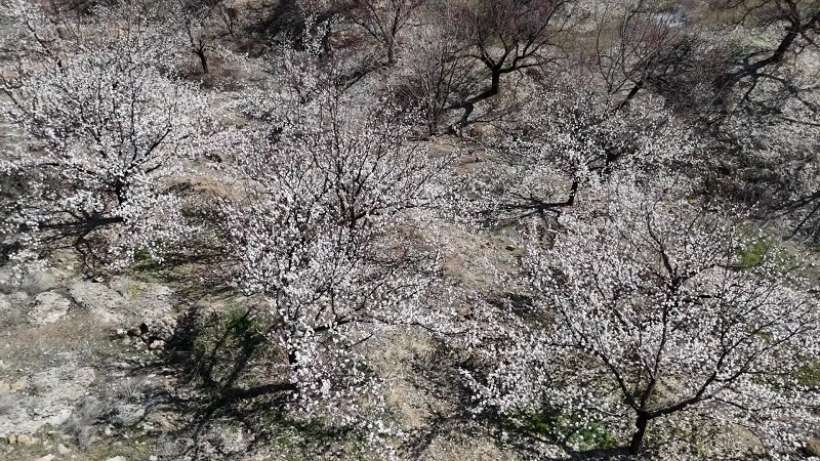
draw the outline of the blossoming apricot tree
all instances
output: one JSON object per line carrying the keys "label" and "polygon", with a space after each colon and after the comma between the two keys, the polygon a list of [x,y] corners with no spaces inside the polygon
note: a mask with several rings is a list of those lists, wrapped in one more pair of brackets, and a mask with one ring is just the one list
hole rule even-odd
{"label": "blossoming apricot tree", "polygon": [[[526,259],[533,302],[527,315],[512,316],[498,343],[477,348],[494,369],[483,374],[465,370],[480,409],[497,411],[524,428],[540,427],[552,442],[570,450],[584,448],[578,436],[593,430],[609,434],[604,445],[616,456],[656,456],[667,459],[725,455],[720,449],[763,452],[779,459],[797,458],[799,447],[817,426],[817,383],[805,380],[805,371],[820,353],[820,312],[815,298],[791,270],[793,262],[774,246],[765,253],[748,230],[688,202],[657,198],[620,187],[610,188],[608,205],[596,216],[578,219],[565,215],[562,223],[567,231],[551,249],[531,248]],[[708,454],[697,450],[691,434],[708,428],[733,433],[724,447],[715,443]]]}
{"label": "blossoming apricot tree", "polygon": [[[20,51],[17,73],[2,75],[2,91],[11,102],[7,117],[31,143],[6,159],[8,174],[17,180],[20,196],[5,218],[10,238],[25,239],[28,252],[35,251],[39,244],[61,242],[67,237],[77,244],[88,243],[93,234],[102,229],[112,229],[114,238],[98,256],[118,249],[130,254],[138,242],[151,243],[176,234],[180,230],[162,231],[164,224],[176,221],[166,214],[176,212],[172,197],[164,192],[163,180],[179,172],[184,158],[195,156],[198,150],[200,136],[208,130],[207,104],[195,85],[177,79],[166,69],[160,69],[158,58],[166,49],[162,40],[152,42],[153,34],[144,31],[139,23],[145,18],[126,15],[128,11],[110,11],[112,30],[95,30],[91,25],[80,22],[70,24],[49,22],[29,3],[19,11],[24,37],[34,48]],[[74,34],[63,33],[62,28],[73,30]]]}
{"label": "blossoming apricot tree", "polygon": [[[308,103],[279,101],[274,131],[245,132],[237,137],[235,169],[237,181],[245,186],[243,198],[223,205],[227,251],[235,269],[232,278],[245,295],[261,297],[263,306],[276,320],[264,333],[272,345],[282,351],[278,391],[285,393],[301,410],[333,410],[329,415],[351,419],[364,406],[378,402],[378,394],[372,393],[377,383],[361,345],[390,326],[428,323],[425,300],[434,267],[434,258],[403,237],[412,226],[412,215],[424,208],[431,195],[430,185],[441,164],[405,140],[406,130],[378,116],[357,114],[335,90],[327,89]],[[372,397],[367,403],[362,400],[363,394]]]}

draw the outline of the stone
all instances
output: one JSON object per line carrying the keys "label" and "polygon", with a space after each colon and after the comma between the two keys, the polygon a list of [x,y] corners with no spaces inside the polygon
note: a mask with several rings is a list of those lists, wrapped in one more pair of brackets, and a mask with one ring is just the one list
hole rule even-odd
{"label": "stone", "polygon": [[230,453],[243,453],[248,447],[249,442],[241,428],[231,425],[220,425],[207,432],[206,439],[218,446],[225,452]]}
{"label": "stone", "polygon": [[69,287],[69,292],[71,296],[80,307],[84,309],[92,315],[96,321],[107,324],[114,324],[122,322],[122,312],[125,306],[125,299],[116,291],[101,283],[84,281],[77,281]]}
{"label": "stone", "polygon": [[72,275],[68,272],[54,267],[47,266],[44,261],[32,261],[21,264],[8,264],[0,268],[0,288],[4,288],[8,290],[15,289],[21,289],[31,293],[42,292],[54,289],[62,285]]}
{"label": "stone", "polygon": [[71,451],[68,447],[67,447],[61,443],[57,445],[57,453],[62,456],[65,456],[72,452]]}
{"label": "stone", "polygon": [[19,440],[20,434],[33,434],[45,426],[58,427],[69,419],[76,404],[87,397],[88,389],[95,379],[95,371],[89,367],[78,368],[74,365],[66,365],[61,367],[50,368],[31,376],[23,383],[38,391],[18,394],[13,400],[11,406],[6,408],[0,421],[0,437],[16,433]]}
{"label": "stone", "polygon": [[66,315],[71,307],[71,302],[65,297],[55,292],[46,292],[38,294],[35,298],[35,303],[29,312],[29,320],[36,325],[45,325],[56,322]]}
{"label": "stone", "polygon": [[110,283],[111,288],[118,292],[127,303],[128,314],[133,320],[147,323],[151,325],[164,322],[169,319],[173,319],[174,293],[172,289],[159,283],[140,281],[124,276],[113,277]]}
{"label": "stone", "polygon": [[123,456],[116,456],[107,459],[104,461],[127,461],[127,459]]}
{"label": "stone", "polygon": [[0,394],[6,394],[17,393],[24,390],[26,388],[26,384],[25,380],[21,379],[14,382],[8,382],[0,381]]}
{"label": "stone", "polygon": [[29,435],[25,434],[17,434],[14,438],[14,442],[9,442],[20,445],[29,446],[35,445],[38,441],[37,439]]}
{"label": "stone", "polygon": [[165,346],[165,341],[161,340],[155,340],[150,343],[149,348],[149,349],[154,350],[163,349]]}
{"label": "stone", "polygon": [[26,293],[22,291],[17,291],[8,295],[9,302],[13,304],[20,305],[24,305],[30,303],[30,296]]}
{"label": "stone", "polygon": [[56,458],[55,455],[51,454],[49,454],[36,459],[38,460],[36,461],[52,461]]}

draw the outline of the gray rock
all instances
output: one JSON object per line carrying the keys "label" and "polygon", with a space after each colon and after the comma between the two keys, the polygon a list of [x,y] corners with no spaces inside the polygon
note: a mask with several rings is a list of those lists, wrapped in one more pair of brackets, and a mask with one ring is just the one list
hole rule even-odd
{"label": "gray rock", "polygon": [[164,323],[173,318],[173,290],[161,284],[144,282],[131,279],[127,277],[116,277],[111,281],[110,286],[99,282],[79,281],[71,285],[69,291],[76,303],[104,323],[116,324],[137,322],[149,324]]}
{"label": "gray rock", "polygon": [[16,444],[20,445],[29,446],[35,445],[39,440],[29,435],[25,434],[11,434],[4,437],[8,440],[8,443],[12,445]]}
{"label": "gray rock", "polygon": [[29,313],[32,301],[25,292],[16,292],[11,294],[0,294],[0,324],[7,326],[20,326],[29,322]]}
{"label": "gray rock", "polygon": [[15,289],[19,289],[33,293],[46,291],[54,289],[64,284],[66,280],[73,275],[68,272],[52,267],[47,266],[45,262],[41,261],[35,261],[22,264],[8,264],[0,268],[0,288],[4,288],[8,290]]}
{"label": "gray rock", "polygon": [[79,306],[89,312],[98,322],[113,324],[122,322],[122,312],[125,306],[125,299],[116,291],[101,283],[84,281],[77,281],[69,287],[69,293]]}
{"label": "gray rock", "polygon": [[26,388],[26,384],[24,380],[16,380],[18,381],[10,382],[0,381],[0,395],[5,394],[9,394],[18,393],[22,391]]}
{"label": "gray rock", "polygon": [[30,435],[46,425],[59,426],[68,420],[75,405],[86,397],[89,386],[93,383],[95,376],[94,370],[88,367],[78,368],[66,365],[62,367],[52,368],[28,377],[28,387],[33,391],[18,395],[0,419],[0,437],[7,437],[11,434],[17,434],[17,439],[22,435]]}
{"label": "gray rock", "polygon": [[29,318],[31,322],[37,325],[46,325],[58,321],[66,315],[71,307],[71,303],[66,297],[54,292],[45,292],[35,296],[35,303],[29,312]]}
{"label": "gray rock", "polygon": [[501,220],[496,226],[499,234],[515,242],[538,242],[548,247],[552,246],[554,242],[556,233],[559,227],[557,220],[552,216],[544,214],[536,214],[522,219],[511,219]]}
{"label": "gray rock", "polygon": [[14,288],[18,288],[20,285],[21,274],[16,270],[16,266],[11,264],[7,264],[4,266],[0,267],[0,287],[7,289]]}
{"label": "gray rock", "polygon": [[207,442],[214,447],[218,448],[219,451],[225,453],[241,453],[247,450],[250,440],[246,437],[241,428],[230,425],[218,425],[211,429],[208,433],[206,437]]}
{"label": "gray rock", "polygon": [[127,304],[128,315],[135,321],[144,322],[148,324],[164,323],[173,318],[174,292],[167,286],[157,283],[139,281],[127,277],[122,276],[114,278],[111,282],[111,287],[123,297]]}
{"label": "gray rock", "polygon": [[28,305],[31,301],[30,296],[26,293],[22,291],[17,291],[8,295],[8,300],[13,306],[21,306]]}
{"label": "gray rock", "polygon": [[104,461],[127,461],[127,459],[123,456],[114,456],[116,457],[109,458]]}

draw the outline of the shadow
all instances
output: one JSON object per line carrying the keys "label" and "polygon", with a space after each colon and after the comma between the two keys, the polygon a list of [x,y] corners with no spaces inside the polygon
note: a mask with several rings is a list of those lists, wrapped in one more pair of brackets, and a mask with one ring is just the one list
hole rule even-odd
{"label": "shadow", "polygon": [[[245,456],[273,447],[285,446],[288,450],[307,454],[328,453],[337,448],[341,441],[360,436],[354,427],[333,425],[319,418],[294,417],[287,408],[298,396],[281,364],[288,360],[267,341],[262,332],[268,328],[271,320],[253,306],[222,313],[210,312],[197,303],[191,303],[179,317],[174,330],[164,337],[165,347],[155,355],[153,361],[134,366],[129,372],[134,375],[154,374],[165,377],[174,385],[170,388],[157,388],[149,399],[152,403],[144,418],[159,414],[168,415],[182,424],[162,436],[172,440],[185,441],[169,459],[186,456],[194,460],[234,459],[238,451]],[[239,447],[222,446],[215,434],[226,433],[225,428],[233,428],[245,435]]]}
{"label": "shadow", "polygon": [[[413,363],[412,384],[423,391],[438,403],[434,406],[428,405],[426,419],[422,429],[414,432],[402,446],[402,452],[409,459],[426,459],[428,450],[437,439],[458,440],[468,434],[479,434],[490,439],[498,448],[511,450],[536,459],[555,461],[627,460],[636,458],[629,455],[623,447],[608,447],[578,450],[571,446],[570,439],[575,435],[573,431],[565,432],[550,430],[540,425],[524,425],[507,416],[488,408],[477,411],[472,391],[466,386],[458,370],[463,369],[477,371],[480,366],[440,341],[432,355],[416,358]],[[547,447],[558,447],[565,453],[561,456],[553,457],[545,455]],[[558,414],[543,410],[541,417],[545,420],[556,418]]]}

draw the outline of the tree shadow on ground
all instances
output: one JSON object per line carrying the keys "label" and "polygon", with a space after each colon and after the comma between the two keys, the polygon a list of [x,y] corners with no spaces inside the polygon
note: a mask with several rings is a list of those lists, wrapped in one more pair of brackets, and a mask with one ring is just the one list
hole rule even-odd
{"label": "tree shadow on ground", "polygon": [[[480,366],[458,351],[440,341],[432,354],[417,358],[413,363],[412,384],[423,391],[437,404],[428,406],[426,419],[422,430],[415,431],[402,447],[405,456],[412,459],[425,459],[430,448],[437,439],[456,440],[463,439],[465,434],[477,434],[493,442],[498,448],[519,453],[527,457],[549,461],[565,461],[620,460],[635,459],[627,455],[623,447],[613,446],[587,447],[582,450],[574,448],[569,442],[573,434],[550,430],[541,424],[524,424],[489,408],[478,411],[472,393],[459,373],[460,368],[476,371]],[[548,456],[547,447],[559,448],[564,454],[557,456]],[[543,413],[542,417],[546,420],[557,415]]]}
{"label": "tree shadow on ground", "polygon": [[[164,438],[175,441],[173,450],[166,449],[168,459],[190,459],[195,460],[240,459],[273,447],[295,453],[316,454],[315,459],[338,450],[338,441],[358,437],[353,428],[333,425],[319,418],[313,419],[291,416],[287,406],[294,401],[294,388],[287,380],[280,367],[270,366],[282,360],[261,333],[268,320],[253,306],[225,312],[207,312],[202,305],[190,304],[180,316],[173,331],[166,335],[164,349],[156,354],[153,361],[132,367],[131,373],[138,375],[153,374],[163,377],[169,385],[155,389],[152,399],[156,403],[149,411],[155,415],[161,414],[175,422],[174,427],[163,434]],[[241,435],[225,441],[224,434],[230,432]]]}
{"label": "tree shadow on ground", "polygon": [[[499,448],[521,454],[527,459],[536,459],[548,461],[624,461],[664,459],[664,454],[658,451],[661,447],[650,446],[639,456],[628,453],[627,441],[618,441],[602,432],[602,427],[591,433],[589,427],[558,426],[554,423],[562,417],[560,409],[550,409],[545,406],[524,418],[512,418],[486,407],[478,411],[473,392],[468,388],[459,370],[470,370],[476,376],[493,371],[485,365],[473,362],[467,353],[454,349],[443,341],[438,341],[433,352],[416,356],[410,378],[412,385],[426,393],[430,398],[426,411],[427,415],[421,429],[415,431],[402,446],[403,454],[409,459],[427,459],[429,450],[436,440],[465,440],[465,434],[479,435],[490,440]],[[747,452],[721,455],[726,461],[748,461],[754,459],[769,459],[762,455],[753,455]],[[563,452],[558,456],[546,454],[557,451]],[[702,455],[704,460],[711,459],[710,455]]]}

